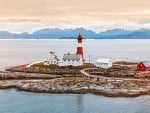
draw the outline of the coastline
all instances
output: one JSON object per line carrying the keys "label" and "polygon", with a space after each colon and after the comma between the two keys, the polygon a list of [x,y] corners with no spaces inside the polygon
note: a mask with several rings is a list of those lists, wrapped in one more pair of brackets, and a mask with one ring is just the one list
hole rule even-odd
{"label": "coastline", "polygon": [[150,80],[144,81],[138,80],[132,81],[134,80],[129,80],[123,81],[125,80],[120,81],[114,80],[110,81],[100,80],[98,83],[97,81],[93,79],[93,80],[81,77],[69,77],[67,78],[63,78],[47,80],[24,80],[4,80],[0,81],[0,89],[4,89],[13,88],[17,89],[19,91],[26,91],[40,93],[75,93],[83,94],[90,93],[98,95],[101,95],[109,97],[134,97],[142,95],[148,95],[150,94],[150,90],[149,86],[150,84]]}
{"label": "coastline", "polygon": [[[109,76],[103,75],[97,75],[85,76],[82,72],[81,74],[81,69],[79,73],[68,73],[68,71],[60,71],[63,73],[56,73],[55,71],[48,73],[43,73],[43,71],[40,72],[42,73],[32,71],[30,70],[34,70],[34,68],[26,69],[25,68],[26,65],[20,65],[22,66],[13,67],[9,69],[6,70],[10,72],[0,73],[0,89],[4,89],[13,88],[17,89],[19,91],[26,91],[40,93],[77,93],[81,94],[90,93],[98,95],[101,95],[109,97],[134,97],[144,95],[149,95],[150,93],[150,79],[144,76],[142,77],[140,73],[140,76],[126,76],[132,73],[133,75],[132,69],[134,68],[132,68],[128,71],[127,72],[128,68],[123,67],[123,68],[120,66],[114,67],[108,70],[107,71],[107,75],[108,73],[109,75],[108,71],[110,70],[111,77]],[[134,73],[134,74],[139,75],[139,73],[138,72]],[[88,72],[85,68],[84,71]],[[113,71],[116,73],[115,74],[111,72]],[[105,73],[106,70],[103,69]],[[116,70],[114,71],[115,70],[111,70],[114,69]],[[150,75],[150,73],[147,74]],[[119,72],[121,71],[122,73]],[[89,73],[90,74],[93,72]]]}

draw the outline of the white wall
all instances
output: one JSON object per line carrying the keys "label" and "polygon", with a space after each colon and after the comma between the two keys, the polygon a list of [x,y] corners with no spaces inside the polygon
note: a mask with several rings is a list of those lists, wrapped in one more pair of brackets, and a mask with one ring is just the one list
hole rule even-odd
{"label": "white wall", "polygon": [[58,62],[57,60],[56,60],[54,55],[50,54],[47,58],[45,64],[45,65],[56,64],[57,66]]}
{"label": "white wall", "polygon": [[96,63],[96,67],[107,68],[111,67],[112,66],[112,62],[107,63],[97,62]]}
{"label": "white wall", "polygon": [[66,60],[61,63],[58,64],[61,66],[70,66],[68,65],[77,66],[83,65],[82,59],[78,60],[80,61],[74,60],[68,60],[70,61]]}

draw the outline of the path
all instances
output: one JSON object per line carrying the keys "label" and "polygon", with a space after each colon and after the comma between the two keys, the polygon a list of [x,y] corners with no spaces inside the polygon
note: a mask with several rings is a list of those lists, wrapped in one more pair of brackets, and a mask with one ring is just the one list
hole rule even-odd
{"label": "path", "polygon": [[85,76],[89,78],[96,78],[103,79],[111,81],[115,81],[113,80],[118,81],[122,80],[120,81],[127,80],[139,80],[140,81],[141,80],[150,81],[150,79],[146,79],[136,78],[121,78],[117,77],[119,78],[115,77],[108,77],[97,75],[92,75],[87,72],[88,71],[94,70],[92,71],[99,69],[97,68],[85,68],[87,69],[83,69],[79,71]]}

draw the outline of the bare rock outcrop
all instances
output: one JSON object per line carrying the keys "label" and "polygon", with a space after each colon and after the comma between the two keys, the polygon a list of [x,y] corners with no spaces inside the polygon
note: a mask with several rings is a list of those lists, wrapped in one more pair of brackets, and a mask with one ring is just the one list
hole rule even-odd
{"label": "bare rock outcrop", "polygon": [[90,79],[82,77],[69,77],[65,78],[60,78],[48,80],[10,80],[0,81],[0,89],[11,88],[16,88],[17,90],[21,90],[33,92],[55,93],[91,93],[95,94],[108,96],[115,97],[128,97],[137,96],[145,94],[150,94],[150,81],[146,80],[145,81],[139,80],[117,80],[107,81],[104,79],[102,79],[98,81],[94,79]]}

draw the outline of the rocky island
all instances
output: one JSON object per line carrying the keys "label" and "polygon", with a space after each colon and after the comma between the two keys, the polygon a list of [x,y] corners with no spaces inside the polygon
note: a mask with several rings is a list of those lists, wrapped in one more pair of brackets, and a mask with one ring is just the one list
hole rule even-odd
{"label": "rocky island", "polygon": [[0,75],[0,89],[12,88],[16,88],[18,90],[28,91],[32,92],[53,93],[89,93],[107,96],[114,97],[130,97],[142,95],[146,95],[150,94],[150,72],[149,70],[143,71],[137,71],[134,65],[138,63],[126,62],[114,62],[112,67],[105,69],[101,68],[97,68],[92,65],[87,65],[87,64],[82,67],[70,67],[56,68],[41,67],[41,65],[35,65],[31,67],[27,68],[26,65],[24,65],[18,66],[7,69],[6,68],[6,72],[1,72]]}

